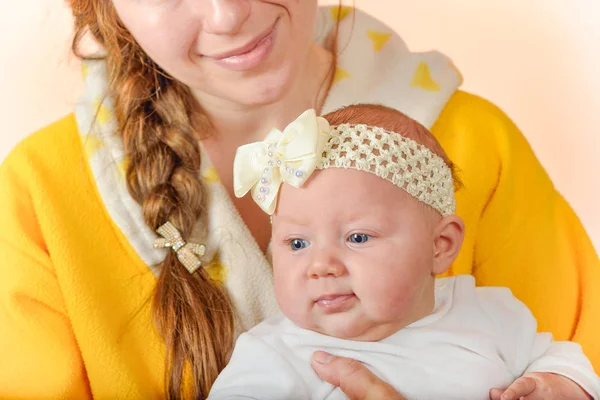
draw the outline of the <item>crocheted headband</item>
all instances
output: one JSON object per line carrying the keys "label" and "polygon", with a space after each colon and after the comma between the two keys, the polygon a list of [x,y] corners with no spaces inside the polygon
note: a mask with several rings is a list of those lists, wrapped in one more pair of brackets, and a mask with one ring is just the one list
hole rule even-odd
{"label": "crocheted headband", "polygon": [[315,169],[340,168],[350,168],[372,173],[391,182],[417,199],[435,209],[443,216],[452,215],[456,210],[452,172],[443,159],[424,146],[397,133],[374,126],[346,124],[330,127],[326,119],[317,116],[315,110],[308,110],[285,128],[283,132],[273,128],[264,141],[248,144],[238,148],[234,162],[234,192],[237,197],[242,197],[249,191],[256,202],[269,216],[275,211],[278,192],[283,181],[297,188],[303,185]]}

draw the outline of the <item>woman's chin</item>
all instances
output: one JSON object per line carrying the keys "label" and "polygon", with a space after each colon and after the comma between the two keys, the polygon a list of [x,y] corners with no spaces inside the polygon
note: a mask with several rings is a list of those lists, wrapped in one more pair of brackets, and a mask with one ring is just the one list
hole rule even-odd
{"label": "woman's chin", "polygon": [[282,100],[294,90],[297,85],[293,84],[299,79],[298,73],[298,69],[289,62],[280,63],[273,65],[267,70],[257,75],[240,80],[237,86],[231,88],[231,95],[239,94],[238,98],[242,104],[253,105],[267,105],[275,103]]}
{"label": "woman's chin", "polygon": [[287,77],[275,76],[270,79],[260,80],[260,79],[251,86],[253,86],[248,92],[244,93],[244,103],[250,105],[267,105],[275,103],[283,99],[287,94],[288,96],[292,88],[292,79]]}

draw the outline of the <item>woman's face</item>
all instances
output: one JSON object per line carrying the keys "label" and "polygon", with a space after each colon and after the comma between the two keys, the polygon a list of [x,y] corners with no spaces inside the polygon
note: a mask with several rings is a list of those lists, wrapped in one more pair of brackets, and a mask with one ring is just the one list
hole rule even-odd
{"label": "woman's face", "polygon": [[272,103],[280,98],[291,86],[306,62],[317,9],[317,0],[113,0],[116,11],[124,24],[151,59],[174,77],[193,89],[201,103],[208,102],[220,104],[233,102],[242,105],[259,105]]}

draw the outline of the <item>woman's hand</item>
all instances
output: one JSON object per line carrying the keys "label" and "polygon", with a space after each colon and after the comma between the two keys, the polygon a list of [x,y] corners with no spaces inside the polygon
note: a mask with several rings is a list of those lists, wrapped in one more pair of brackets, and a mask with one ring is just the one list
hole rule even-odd
{"label": "woman's hand", "polygon": [[358,361],[346,358],[334,356],[324,352],[318,351],[313,354],[312,363],[312,367],[321,378],[333,385],[340,388],[350,400],[406,400],[393,387],[380,379]]}
{"label": "woman's hand", "polygon": [[490,400],[517,400],[522,398],[528,400],[550,400],[554,399],[577,400],[587,400],[593,398],[587,393],[575,382],[563,376],[551,373],[531,373],[523,376],[514,381],[506,390],[494,389],[490,390]]}

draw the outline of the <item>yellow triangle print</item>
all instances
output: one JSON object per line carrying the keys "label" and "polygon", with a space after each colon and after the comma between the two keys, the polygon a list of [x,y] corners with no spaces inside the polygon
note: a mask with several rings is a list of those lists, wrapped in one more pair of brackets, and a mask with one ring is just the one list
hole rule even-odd
{"label": "yellow triangle print", "polygon": [[126,158],[124,159],[118,163],[118,167],[119,171],[120,172],[122,177],[125,179],[127,174],[127,169],[129,165],[129,160],[130,159]]}
{"label": "yellow triangle print", "polygon": [[211,166],[203,175],[204,180],[209,183],[216,183],[220,182],[220,179],[218,174],[215,168]]}
{"label": "yellow triangle print", "polygon": [[206,271],[212,280],[222,284],[224,283],[227,277],[228,273],[228,268],[220,262],[220,259],[218,253],[209,263],[205,263],[203,266]]}
{"label": "yellow triangle print", "polygon": [[84,80],[87,79],[88,74],[89,70],[89,68],[88,64],[84,62],[83,64],[82,62],[81,70],[82,76]]}
{"label": "yellow triangle print", "polygon": [[98,138],[91,134],[89,134],[82,137],[82,143],[84,150],[85,154],[90,158],[96,153],[96,151],[104,146],[104,143]]}
{"label": "yellow triangle print", "polygon": [[112,118],[112,114],[109,108],[103,104],[104,103],[97,99],[95,101],[94,108],[96,111],[96,119],[100,125],[104,125],[109,122]]}
{"label": "yellow triangle print", "polygon": [[463,82],[463,78],[462,74],[458,68],[455,65],[452,61],[448,61],[448,65],[454,70],[458,77],[461,83]]}
{"label": "yellow triangle print", "polygon": [[351,13],[353,12],[354,8],[349,6],[340,6],[338,7],[333,7],[330,9],[332,20],[340,22],[344,19]]}
{"label": "yellow triangle print", "polygon": [[332,86],[337,84],[338,83],[343,80],[351,77],[351,74],[349,73],[345,70],[337,66],[332,83]]}
{"label": "yellow triangle print", "polygon": [[373,30],[368,30],[367,33],[368,37],[370,38],[373,43],[373,48],[375,52],[379,51],[384,47],[391,37],[393,33],[383,33]]}
{"label": "yellow triangle print", "polygon": [[411,83],[411,87],[419,87],[425,90],[434,92],[438,92],[441,88],[439,84],[432,78],[430,69],[427,63],[423,62],[420,62],[416,70]]}

